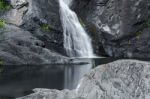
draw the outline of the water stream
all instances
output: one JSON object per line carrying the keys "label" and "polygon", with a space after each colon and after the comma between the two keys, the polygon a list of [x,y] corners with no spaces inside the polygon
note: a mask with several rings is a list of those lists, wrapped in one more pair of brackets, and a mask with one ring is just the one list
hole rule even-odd
{"label": "water stream", "polygon": [[68,56],[73,57],[84,57],[89,58],[87,57],[92,57],[94,56],[93,51],[92,45],[91,44],[91,40],[84,29],[80,23],[78,18],[75,12],[70,9],[69,7],[72,3],[72,0],[59,0],[60,8],[60,16],[62,24],[64,37],[64,47]]}

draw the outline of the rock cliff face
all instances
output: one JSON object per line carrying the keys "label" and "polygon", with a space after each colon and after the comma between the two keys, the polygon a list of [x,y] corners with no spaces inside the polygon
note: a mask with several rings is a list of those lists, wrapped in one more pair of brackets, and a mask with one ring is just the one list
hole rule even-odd
{"label": "rock cliff face", "polygon": [[[74,0],[74,2],[72,5],[72,9],[75,10],[79,17],[81,23],[86,29],[93,40],[93,44],[94,50],[97,55],[101,55],[114,57],[125,58],[150,58],[150,49],[149,51],[150,46],[149,42],[150,38],[149,31],[150,33],[150,1],[146,0],[105,0]],[[15,31],[19,33],[16,35],[12,35],[11,40],[15,40],[14,36],[20,35],[25,36],[30,35],[41,43],[35,43],[35,46],[41,47],[44,51],[45,49],[51,53],[52,52],[61,54],[57,56],[61,57],[66,54],[63,47],[63,35],[62,28],[60,20],[58,0],[17,0],[11,0],[10,4],[12,7],[8,10],[0,10],[0,19],[6,20],[7,27],[4,29],[0,29],[0,34],[2,38],[5,35],[7,39],[7,29],[10,31]],[[1,40],[0,45],[1,50],[0,53],[0,59],[6,63],[5,60],[10,60],[9,58],[13,56],[19,58],[19,60],[24,59],[25,53],[16,53],[22,56],[13,55],[7,50],[14,51],[10,49],[6,49],[2,46],[5,41]],[[38,59],[48,60],[43,58],[39,53],[35,52],[33,53],[39,55]],[[22,42],[26,43],[29,38],[25,40]],[[10,54],[4,55],[4,52]],[[13,41],[8,40],[11,44]],[[31,39],[29,42],[34,43]],[[13,44],[17,46],[17,42]],[[7,59],[3,56],[9,57]],[[15,50],[19,50],[16,47]],[[10,47],[10,45],[5,46]],[[9,33],[12,34],[14,33]],[[33,56],[35,55],[30,55]],[[49,60],[52,58],[48,59]],[[26,62],[29,63],[31,62]]]}
{"label": "rock cliff face", "polygon": [[[12,6],[10,9],[6,10],[7,9],[0,10],[0,19],[4,21],[3,24],[4,25],[0,30],[0,61],[2,61],[4,65],[5,64],[45,64],[58,62],[56,63],[62,63],[66,62],[66,60],[64,56],[62,56],[63,53],[64,55],[63,42],[63,34],[62,32],[59,14],[58,2],[53,0],[35,0],[10,0],[12,1],[8,4]],[[60,54],[57,53],[61,53],[61,56]]]}
{"label": "rock cliff face", "polygon": [[[104,48],[105,51],[107,55],[114,57],[144,58],[149,58],[150,56],[149,54],[150,52],[148,48],[149,46],[149,40],[150,36],[148,34],[150,33],[149,29],[150,29],[149,25],[150,7],[150,1],[146,0],[147,1],[141,0],[75,0],[73,8],[87,25],[87,29],[89,30],[90,35],[94,36],[93,37],[93,43],[98,47],[94,47],[99,51],[96,52],[100,52],[100,49]],[[99,41],[98,43],[96,42]]]}
{"label": "rock cliff face", "polygon": [[71,91],[67,90],[60,91],[56,90],[42,89],[34,89],[35,93],[31,94],[31,95],[20,98],[19,99],[65,99],[149,99],[150,97],[150,91],[149,93],[150,86],[149,81],[150,83],[150,78],[149,80],[150,74],[150,63],[146,62],[139,61],[135,60],[119,60],[108,64],[102,65],[94,69],[89,73],[84,76],[79,86],[76,90]]}

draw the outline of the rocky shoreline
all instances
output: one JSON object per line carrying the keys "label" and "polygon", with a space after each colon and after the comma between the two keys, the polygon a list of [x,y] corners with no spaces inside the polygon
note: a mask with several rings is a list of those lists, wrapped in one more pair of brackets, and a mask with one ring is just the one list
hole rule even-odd
{"label": "rocky shoreline", "polygon": [[69,91],[71,90],[66,90],[58,91],[60,90],[40,89],[35,89],[32,91],[36,92],[32,94],[18,99],[149,99],[150,97],[150,91],[149,93],[150,86],[149,81],[150,83],[150,78],[149,80],[150,74],[150,63],[148,62],[141,61],[135,60],[119,60],[114,62],[102,65],[99,66],[92,70],[82,78],[81,82],[79,84],[78,88],[75,90]]}

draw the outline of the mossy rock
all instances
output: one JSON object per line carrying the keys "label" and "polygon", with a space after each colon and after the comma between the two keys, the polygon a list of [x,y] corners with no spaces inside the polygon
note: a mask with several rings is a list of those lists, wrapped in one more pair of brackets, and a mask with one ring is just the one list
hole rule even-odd
{"label": "mossy rock", "polygon": [[41,26],[42,30],[46,31],[50,31],[51,30],[48,24],[44,24]]}
{"label": "mossy rock", "polygon": [[3,70],[3,66],[4,64],[2,60],[0,60],[0,74]]}
{"label": "mossy rock", "polygon": [[0,10],[10,10],[12,7],[9,3],[4,0],[0,0]]}
{"label": "mossy rock", "polygon": [[147,21],[147,26],[150,27],[150,17]]}
{"label": "mossy rock", "polygon": [[80,18],[79,21],[82,27],[85,28],[86,26],[85,22]]}
{"label": "mossy rock", "polygon": [[4,19],[0,19],[0,29],[5,27],[6,21]]}

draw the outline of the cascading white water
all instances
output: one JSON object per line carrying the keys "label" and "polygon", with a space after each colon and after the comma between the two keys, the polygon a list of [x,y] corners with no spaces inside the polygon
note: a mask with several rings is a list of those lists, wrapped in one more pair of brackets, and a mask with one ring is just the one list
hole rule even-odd
{"label": "cascading white water", "polygon": [[91,39],[88,36],[84,29],[81,25],[77,16],[75,12],[74,12],[69,8],[70,4],[71,6],[72,0],[59,0],[60,8],[60,15],[63,29],[64,35],[64,47],[67,53],[70,57],[92,57],[94,56],[92,47],[91,43]]}

